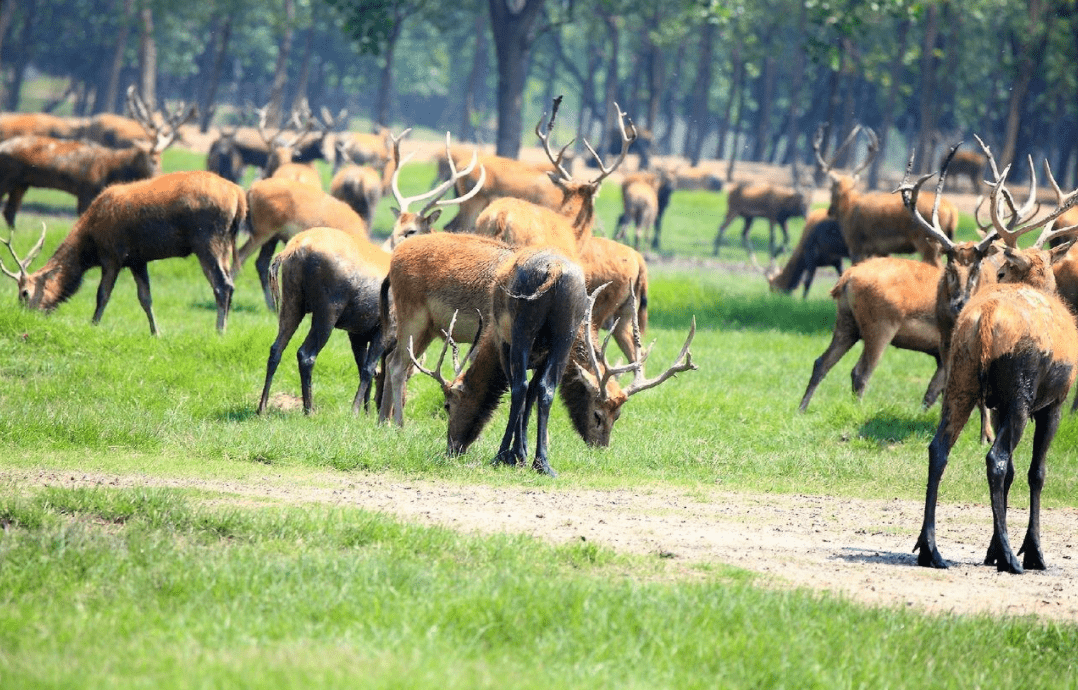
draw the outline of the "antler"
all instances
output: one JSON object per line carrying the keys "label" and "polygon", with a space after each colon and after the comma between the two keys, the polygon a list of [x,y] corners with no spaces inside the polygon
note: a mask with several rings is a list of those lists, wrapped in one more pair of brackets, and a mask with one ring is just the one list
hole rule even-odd
{"label": "antler", "polygon": [[[152,147],[152,152],[159,153],[172,144],[177,136],[179,128],[197,115],[197,105],[193,104],[189,107],[182,101],[178,104],[174,112],[170,115],[155,111],[151,113],[149,108],[138,92],[134,85],[129,85],[127,92],[126,106],[132,116],[155,142]],[[163,124],[158,125],[154,115],[159,115]]]}
{"label": "antler", "polygon": [[[452,334],[459,310],[455,310],[447,331],[443,331],[445,342],[436,366],[433,370],[428,369],[418,362],[413,349],[413,338],[409,338],[408,350],[409,356],[413,364],[420,372],[432,377],[442,386],[444,392],[449,390],[452,385],[452,381],[448,381],[443,377],[441,370],[447,351],[452,347],[453,357],[454,379],[456,379],[477,353],[474,343],[463,363],[459,361],[459,346],[452,338]],[[478,342],[478,335],[482,330],[482,316],[480,313],[480,326],[476,339]]]}
{"label": "antler", "polygon": [[391,188],[401,213],[405,213],[411,203],[427,199],[431,199],[417,215],[424,216],[436,206],[444,206],[461,204],[478,194],[486,180],[485,166],[480,165],[480,175],[476,184],[467,194],[447,200],[439,200],[449,189],[453,188],[458,180],[470,174],[478,162],[478,151],[473,148],[473,155],[470,163],[465,169],[458,171],[450,151],[451,134],[446,132],[446,154],[450,169],[450,177],[432,190],[412,197],[404,197],[399,188],[399,174],[401,167],[411,159],[414,152],[405,157],[403,162],[400,158],[399,141],[410,129],[402,133],[400,137],[393,137],[393,151],[395,167],[391,183]]}
{"label": "antler", "polygon": [[16,253],[12,245],[13,232],[7,239],[0,238],[0,242],[7,246],[8,250],[19,268],[19,273],[15,273],[9,270],[0,258],[0,269],[6,275],[19,282],[27,274],[29,265],[41,250],[46,237],[47,229],[43,221],[41,235],[38,240],[28,253],[24,259],[20,259]]}
{"label": "antler", "polygon": [[[585,314],[584,327],[587,340],[587,350],[592,370],[599,383],[598,388],[598,397],[604,401],[607,397],[607,384],[610,379],[632,371],[637,371],[641,364],[636,361],[617,367],[611,367],[606,357],[606,353],[612,332],[605,338],[601,349],[597,356],[594,342],[591,337],[593,330],[593,311],[595,302],[600,291],[610,285],[610,281],[596,287],[589,297]],[[636,310],[634,305],[634,324]],[[603,362],[600,367],[600,358]]]}
{"label": "antler", "polygon": [[[1036,182],[1035,171],[1031,157],[1029,157],[1030,173],[1030,199],[1019,209],[1015,209],[1013,197],[1005,187],[1005,182],[1010,166],[999,171],[989,147],[977,139],[988,159],[995,179],[991,183],[989,211],[992,224],[1000,236],[1009,247],[1017,248],[1017,237],[1039,228],[1043,228],[1033,247],[1038,249],[1051,240],[1074,232],[1078,226],[1073,226],[1053,231],[1055,220],[1078,202],[1078,188],[1064,196],[1055,179],[1046,160],[1045,166],[1050,182],[1057,195],[1057,208],[1039,221],[1022,226],[1021,223],[1027,223],[1036,204],[1035,197]],[[1000,215],[1000,205],[1006,203],[1012,214],[1012,219],[1005,227]]]}
{"label": "antler", "polygon": [[542,131],[543,121],[547,114],[544,112],[537,124],[535,130],[537,136],[543,144],[544,150],[548,158],[565,181],[569,181],[573,178],[567,170],[562,166],[562,162],[565,152],[575,139],[570,140],[559,152],[555,157],[550,147],[549,138],[562,99],[562,95],[553,99],[551,117],[546,127],[546,134],[544,135]]}
{"label": "antler", "polygon": [[[622,140],[622,148],[615,162],[608,168],[604,165],[602,160],[586,139],[582,140],[585,146],[596,160],[601,171],[600,175],[591,181],[591,185],[597,185],[619,167],[627,155],[629,147],[637,138],[638,134],[634,124],[625,112],[621,110],[618,104],[613,102],[618,114],[618,122]],[[627,133],[625,123],[627,119],[631,132],[631,136]]]}
{"label": "antler", "polygon": [[834,150],[830,159],[825,161],[822,154],[821,149],[826,129],[830,127],[830,123],[819,125],[813,137],[813,148],[820,173],[829,173],[840,155],[854,140],[861,129],[861,125],[856,125],[851,131],[841,145]]}
{"label": "antler", "polygon": [[637,354],[636,362],[637,366],[636,373],[632,382],[622,390],[627,398],[642,391],[658,386],[676,374],[685,371],[699,369],[692,361],[690,347],[696,331],[695,317],[692,318],[691,327],[686,340],[678,356],[672,365],[661,374],[652,378],[645,378],[645,363],[654,345],[654,341],[645,349],[641,348],[640,334],[636,307],[636,298],[633,294],[633,339]]}

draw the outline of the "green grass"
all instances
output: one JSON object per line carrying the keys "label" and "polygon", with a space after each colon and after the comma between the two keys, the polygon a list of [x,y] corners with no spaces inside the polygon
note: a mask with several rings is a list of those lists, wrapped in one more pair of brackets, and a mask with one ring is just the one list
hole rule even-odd
{"label": "green grass", "polygon": [[[616,555],[587,543],[552,548],[523,537],[466,537],[448,530],[422,529],[353,509],[267,505],[192,489],[35,489],[16,478],[31,473],[92,473],[255,482],[270,471],[282,482],[314,483],[326,473],[369,472],[458,483],[563,488],[608,487],[670,492],[717,486],[731,490],[921,499],[926,476],[927,447],[939,411],[918,409],[935,362],[925,355],[889,349],[860,402],[851,397],[848,374],[861,350],[856,346],[820,386],[806,415],[795,412],[813,363],[828,343],[835,312],[822,275],[808,300],[769,293],[759,274],[652,266],[649,339],[657,340],[648,370],[666,366],[678,352],[693,316],[698,322],[692,357],[700,367],[628,402],[607,449],[586,448],[558,404],[551,427],[551,460],[559,479],[489,466],[506,420],[504,405],[468,455],[446,458],[441,392],[423,376],[411,381],[405,429],[386,428],[348,411],[359,380],[346,338],[335,333],[314,368],[315,415],[276,410],[254,415],[277,320],[265,308],[252,265],[241,272],[227,333],[215,334],[212,293],[193,258],[154,262],[149,268],[161,338],[151,338],[130,277],[121,276],[100,327],[90,325],[99,271],[91,271],[79,293],[49,316],[19,308],[12,288],[0,303],[0,663],[0,687],[408,686],[423,687],[887,687],[1066,686],[1074,680],[1075,625],[1026,620],[921,615],[852,605],[831,597],[758,589],[747,574],[724,567],[685,573],[669,562]],[[706,256],[725,203],[722,195],[677,192],[666,221],[664,247],[680,256]],[[32,189],[13,240],[21,254],[33,243],[42,219],[48,227],[46,257],[72,227],[74,203],[68,195]],[[973,423],[953,451],[940,500],[987,503],[983,453]],[[1067,415],[1051,451],[1044,502],[1048,506],[1078,506],[1078,421]],[[301,326],[277,371],[273,391],[300,394],[294,352],[307,330]],[[416,164],[402,173],[405,192],[426,187],[434,168]],[[612,228],[620,200],[607,189],[598,206],[603,227]],[[200,167],[197,156],[170,150],[165,168]],[[383,202],[374,220],[375,235],[387,233],[392,216]],[[745,254],[733,246],[723,254],[736,269]],[[1027,491],[1020,478],[1010,501],[1024,505]],[[1017,454],[1024,469],[1032,435],[1028,433]],[[759,223],[753,238],[763,252],[767,229]]]}

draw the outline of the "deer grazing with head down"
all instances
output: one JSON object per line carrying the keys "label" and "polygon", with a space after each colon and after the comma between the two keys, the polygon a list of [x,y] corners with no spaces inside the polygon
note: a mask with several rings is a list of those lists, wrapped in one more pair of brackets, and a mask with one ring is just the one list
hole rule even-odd
{"label": "deer grazing with head down", "polygon": [[[1011,573],[1046,568],[1040,541],[1040,497],[1044,482],[1046,456],[1061,419],[1063,405],[1078,372],[1078,336],[1073,315],[1056,295],[1052,264],[1066,254],[1067,244],[1048,250],[1044,248],[1050,240],[1078,230],[1078,226],[1054,229],[1057,218],[1078,201],[1078,189],[1058,197],[1056,210],[1038,221],[1026,224],[1002,222],[1002,208],[1009,209],[1012,219],[1020,215],[1004,186],[1009,166],[993,179],[988,211],[995,230],[1006,245],[997,284],[986,286],[973,296],[959,314],[953,330],[947,380],[943,395],[940,423],[929,447],[929,466],[923,526],[915,546],[920,566],[947,568],[937,548],[935,536],[935,513],[939,485],[951,450],[975,405],[982,404],[995,410],[998,432],[986,458],[994,531],[983,563]],[[1029,524],[1018,555],[1025,555],[1020,565],[1010,545],[1006,521],[1009,490],[1015,475],[1013,453],[1031,416],[1036,426],[1028,477],[1030,492]],[[1032,246],[1024,250],[1017,247],[1018,236],[1039,228],[1042,232]],[[1046,163],[1049,180],[1059,189]],[[985,153],[996,170],[990,151],[985,147]]]}
{"label": "deer grazing with head down", "polygon": [[353,413],[358,413],[361,403],[366,411],[369,402],[371,382],[384,349],[384,333],[379,308],[379,289],[389,269],[390,253],[368,241],[357,239],[337,229],[322,227],[306,230],[293,237],[271,263],[269,271],[271,291],[277,303],[278,334],[270,349],[263,392],[257,411],[261,415],[268,405],[271,382],[285,348],[306,314],[312,314],[310,331],[297,351],[304,412],[310,414],[313,407],[311,375],[318,355],[327,343],[333,329],[347,331],[361,381],[353,402]]}
{"label": "deer grazing with head down", "polygon": [[128,99],[146,132],[153,137],[153,144],[138,143],[128,148],[114,149],[83,141],[72,141],[32,135],[17,137],[0,143],[0,197],[8,196],[3,215],[11,228],[26,192],[31,186],[58,189],[76,196],[78,213],[83,213],[104,188],[112,184],[147,179],[159,173],[161,153],[175,140],[179,126],[196,115],[195,108],[180,106],[159,125],[132,87],[128,93]]}
{"label": "deer grazing with head down", "polygon": [[804,278],[803,298],[806,298],[814,278],[816,270],[821,266],[832,266],[838,275],[842,275],[842,259],[850,256],[837,221],[828,216],[826,209],[818,208],[809,212],[800,238],[785,266],[779,269],[773,267],[766,275],[771,290],[791,293]]}
{"label": "deer grazing with head down", "polygon": [[[101,277],[93,323],[99,323],[121,269],[130,268],[138,289],[138,298],[149,320],[151,334],[157,335],[158,329],[153,312],[147,265],[150,261],[195,254],[212,287],[217,307],[217,330],[224,331],[233,293],[231,266],[235,256],[235,239],[247,215],[246,199],[242,188],[212,173],[201,171],[188,171],[162,175],[152,179],[110,186],[103,191],[80,218],[49,260],[35,273],[26,273],[30,262],[43,245],[40,241],[25,259],[15,258],[19,268],[17,273],[4,268],[3,272],[17,281],[20,301],[31,308],[50,312],[77,291],[87,270],[100,265]],[[15,256],[9,240],[4,242]]]}
{"label": "deer grazing with head down", "polygon": [[[871,163],[879,151],[879,140],[871,129],[865,130],[869,140],[867,157],[848,175],[838,174],[831,169],[838,153],[851,143],[861,129],[855,128],[829,161],[825,161],[820,150],[823,138],[822,127],[814,137],[813,145],[820,171],[828,173],[831,183],[831,202],[827,213],[838,221],[853,264],[870,257],[902,253],[918,252],[925,262],[938,266],[939,248],[935,240],[927,237],[910,215],[897,194],[883,192],[859,192],[857,187],[860,175]],[[958,221],[958,210],[948,201],[944,200],[939,207],[940,225],[946,237],[953,238]],[[926,214],[931,211],[934,199],[933,195],[926,195],[919,201],[921,213]]]}

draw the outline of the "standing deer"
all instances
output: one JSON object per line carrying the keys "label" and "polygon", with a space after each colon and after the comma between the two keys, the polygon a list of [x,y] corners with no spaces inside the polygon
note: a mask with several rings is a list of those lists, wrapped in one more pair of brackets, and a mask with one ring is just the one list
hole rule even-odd
{"label": "standing deer", "polygon": [[[713,255],[718,256],[724,234],[728,226],[738,217],[743,218],[742,243],[753,265],[758,266],[749,236],[752,222],[756,217],[767,218],[769,225],[769,260],[773,263],[775,258],[786,249],[789,242],[789,236],[786,224],[789,218],[806,216],[808,205],[807,196],[803,190],[777,187],[767,183],[751,184],[743,182],[736,185],[729,191],[727,198],[727,214],[718,229],[713,245]],[[783,236],[783,243],[777,249],[775,243],[775,225],[781,229]]]}
{"label": "standing deer", "polygon": [[224,331],[233,292],[231,265],[235,256],[235,239],[247,215],[246,199],[242,188],[204,170],[164,174],[153,179],[111,186],[104,190],[76,222],[71,231],[44,266],[34,273],[27,274],[29,263],[41,248],[44,235],[25,260],[16,257],[9,241],[5,241],[19,268],[17,273],[4,268],[2,272],[17,281],[20,301],[31,308],[50,312],[79,290],[85,272],[96,265],[102,268],[93,323],[99,323],[121,269],[129,267],[136,282],[139,300],[148,318],[151,334],[158,335],[158,329],[153,312],[147,265],[150,261],[195,254],[212,287],[217,305],[217,330]]}
{"label": "standing deer", "polygon": [[[1078,189],[1063,196],[1046,164],[1048,176],[1057,192],[1057,209],[1037,222],[1011,228],[1000,219],[1004,203],[1018,215],[1004,186],[1009,166],[995,177],[990,195],[989,214],[996,232],[1006,244],[998,284],[985,287],[966,304],[955,323],[949,369],[938,429],[928,448],[929,466],[923,526],[915,546],[919,566],[947,568],[935,544],[935,513],[939,484],[952,448],[967,421],[973,406],[979,403],[996,410],[999,430],[986,459],[993,518],[993,532],[984,563],[1012,573],[1046,568],[1040,542],[1040,495],[1044,484],[1046,455],[1059,425],[1063,405],[1078,372],[1078,335],[1073,316],[1055,293],[1055,281],[1051,265],[1066,253],[1066,245],[1049,250],[1042,249],[1050,239],[1078,230],[1078,225],[1056,230],[1054,224],[1066,209],[1078,202]],[[1031,416],[1036,426],[1028,478],[1030,493],[1029,523],[1019,554],[1025,557],[1020,565],[1009,543],[1006,520],[1009,490],[1014,477],[1013,453]],[[1038,228],[1043,229],[1031,248],[1017,249],[1018,236]],[[989,150],[983,147],[995,172],[996,167]]]}
{"label": "standing deer", "polygon": [[269,270],[271,290],[276,301],[278,316],[278,334],[270,349],[265,383],[257,412],[261,415],[267,407],[271,382],[285,348],[306,314],[312,314],[310,331],[297,351],[304,412],[310,415],[313,405],[311,377],[316,358],[327,343],[333,329],[347,331],[361,381],[352,406],[353,413],[358,413],[361,403],[366,411],[369,402],[371,382],[384,349],[384,332],[379,310],[379,289],[389,269],[390,253],[367,241],[357,239],[337,229],[323,227],[306,230],[293,237],[272,262]]}
{"label": "standing deer", "polygon": [[657,173],[638,173],[624,176],[622,184],[622,193],[623,211],[617,221],[614,239],[621,241],[625,240],[628,226],[632,225],[634,229],[633,238],[633,247],[639,251],[642,239],[646,247],[648,240],[648,234],[652,235],[653,247],[658,236],[657,230],[660,202],[659,190],[663,180]]}
{"label": "standing deer", "polygon": [[[871,129],[866,130],[869,141],[867,158],[848,175],[837,174],[831,168],[838,153],[851,143],[860,130],[855,128],[829,161],[825,161],[820,150],[824,134],[821,127],[814,137],[813,146],[820,170],[827,173],[831,181],[831,202],[827,214],[838,221],[853,263],[857,263],[869,257],[912,252],[920,253],[924,262],[939,265],[939,248],[935,241],[926,236],[910,215],[899,196],[884,192],[860,193],[857,189],[860,174],[869,166],[879,151],[878,139]],[[946,237],[953,238],[958,221],[958,210],[945,199],[940,205],[940,224]],[[935,197],[926,194],[920,201],[921,214],[930,213]]]}

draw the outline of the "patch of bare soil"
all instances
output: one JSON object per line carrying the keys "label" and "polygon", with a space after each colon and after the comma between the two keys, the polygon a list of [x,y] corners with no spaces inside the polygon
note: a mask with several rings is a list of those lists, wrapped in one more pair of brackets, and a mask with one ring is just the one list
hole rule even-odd
{"label": "patch of bare soil", "polygon": [[[1069,508],[1042,509],[1042,542],[1049,570],[1014,576],[981,564],[993,529],[988,505],[940,504],[937,513],[938,545],[951,567],[943,571],[918,567],[911,551],[921,527],[922,503],[908,500],[864,500],[823,496],[735,493],[704,489],[568,490],[463,486],[429,481],[399,480],[377,475],[331,474],[318,478],[319,485],[298,486],[270,476],[243,482],[44,472],[18,474],[0,473],[0,478],[33,485],[72,486],[104,485],[193,487],[240,499],[300,504],[323,503],[383,512],[422,525],[437,525],[471,533],[523,533],[555,544],[584,540],[618,551],[670,559],[672,577],[687,575],[695,564],[726,564],[757,572],[759,584],[781,588],[796,587],[832,592],[864,604],[911,608],[934,613],[1025,615],[1078,622],[1078,510]],[[1028,513],[1012,508],[1009,521],[1012,543],[1021,543]]]}

